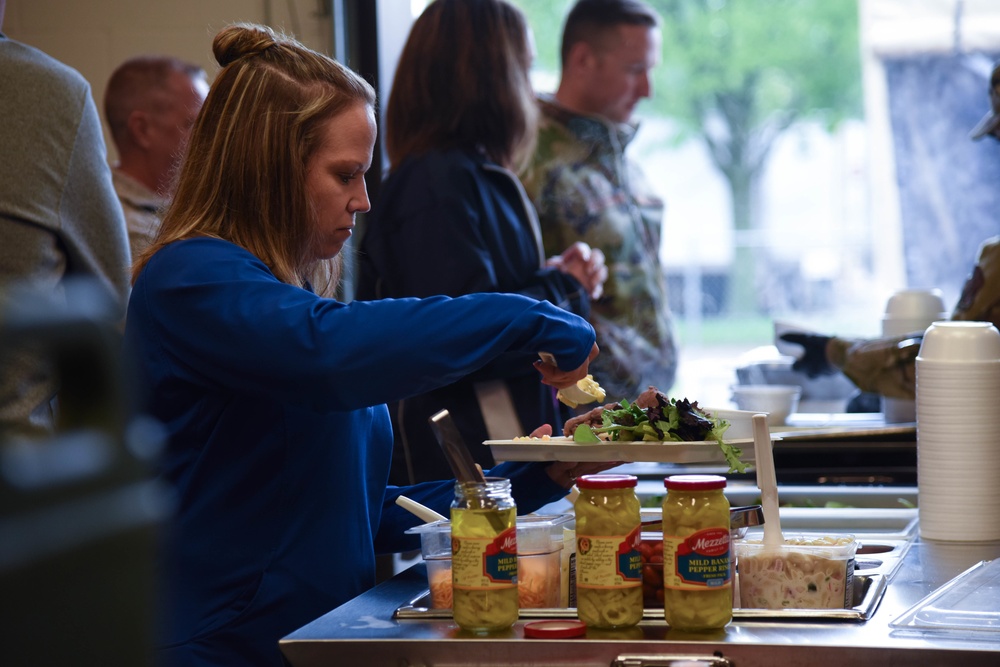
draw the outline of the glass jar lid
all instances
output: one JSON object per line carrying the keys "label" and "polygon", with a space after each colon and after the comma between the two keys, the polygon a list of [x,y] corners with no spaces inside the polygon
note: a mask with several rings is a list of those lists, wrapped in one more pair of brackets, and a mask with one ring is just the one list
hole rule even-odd
{"label": "glass jar lid", "polygon": [[632,475],[620,474],[597,474],[580,476],[576,480],[576,485],[581,489],[606,489],[635,487],[637,484],[637,477]]}
{"label": "glass jar lid", "polygon": [[529,638],[556,639],[579,637],[586,633],[586,624],[577,620],[543,620],[525,624],[524,629],[524,637]]}
{"label": "glass jar lid", "polygon": [[669,490],[696,491],[720,489],[726,488],[726,478],[716,475],[676,475],[664,478],[664,487]]}

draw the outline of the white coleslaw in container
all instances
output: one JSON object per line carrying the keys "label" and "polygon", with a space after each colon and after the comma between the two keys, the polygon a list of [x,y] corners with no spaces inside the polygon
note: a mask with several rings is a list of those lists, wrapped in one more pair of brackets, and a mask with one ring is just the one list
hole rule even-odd
{"label": "white coleslaw in container", "polygon": [[735,543],[741,608],[785,609],[823,609],[850,608],[853,604],[853,579],[856,553],[859,544],[854,535],[804,535],[786,535],[785,543],[777,546],[764,545],[760,540],[748,540]]}

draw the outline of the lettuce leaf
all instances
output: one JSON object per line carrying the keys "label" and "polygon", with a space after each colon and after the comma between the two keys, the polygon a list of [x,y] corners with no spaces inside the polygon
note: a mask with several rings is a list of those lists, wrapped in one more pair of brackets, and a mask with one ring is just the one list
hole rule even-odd
{"label": "lettuce leaf", "polygon": [[669,399],[665,401],[661,398],[656,406],[644,409],[623,399],[617,408],[605,409],[602,414],[602,426],[592,427],[585,423],[578,425],[574,432],[574,441],[583,444],[592,444],[604,441],[625,442],[675,442],[715,440],[719,445],[729,466],[729,472],[745,472],[747,466],[740,460],[742,450],[724,441],[724,435],[730,424],[726,420],[715,418],[698,407],[697,402],[691,402],[686,399]]}

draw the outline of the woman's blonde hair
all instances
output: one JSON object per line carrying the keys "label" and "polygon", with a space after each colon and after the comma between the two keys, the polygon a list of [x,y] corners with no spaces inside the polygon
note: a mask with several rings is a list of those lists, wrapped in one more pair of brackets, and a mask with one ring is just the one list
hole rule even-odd
{"label": "woman's blonde hair", "polygon": [[521,11],[504,0],[434,0],[413,25],[400,57],[386,111],[385,142],[392,169],[398,167],[407,156],[448,149],[482,150],[494,162],[515,169],[530,157],[536,137],[537,107],[529,77],[532,56],[527,23]]}
{"label": "woman's blonde hair", "polygon": [[224,239],[241,246],[262,260],[281,282],[301,285],[306,278],[326,277],[326,284],[316,288],[326,294],[336,285],[338,260],[314,261],[309,252],[315,228],[305,189],[306,166],[322,140],[322,123],[358,103],[375,107],[375,93],[371,86],[352,71],[328,57],[307,48],[295,40],[259,25],[237,24],[222,29],[213,40],[213,52],[220,68],[191,134],[176,191],[154,243],[134,261],[133,281],[154,253],[173,241],[200,236]]}

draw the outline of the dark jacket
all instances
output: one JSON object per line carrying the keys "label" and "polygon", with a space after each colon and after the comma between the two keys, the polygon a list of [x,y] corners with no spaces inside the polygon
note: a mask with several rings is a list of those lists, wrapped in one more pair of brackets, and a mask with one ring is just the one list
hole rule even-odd
{"label": "dark jacket", "polygon": [[[455,296],[479,292],[510,292],[545,300],[584,317],[589,314],[589,301],[575,278],[545,267],[535,212],[515,175],[478,154],[459,150],[430,153],[404,161],[384,182],[360,247],[358,300],[438,295]],[[492,363],[467,379],[390,406],[395,432],[393,483],[441,478],[449,470],[426,420],[440,409],[449,409],[475,457],[484,466],[493,465],[489,449],[480,445],[491,436],[480,405],[496,400],[503,406],[505,393],[513,404],[519,423],[492,435],[507,438],[523,435],[543,423],[551,423],[557,433],[568,414],[554,398],[554,391],[539,382],[539,375],[531,364],[537,355],[527,355],[516,362]]]}

